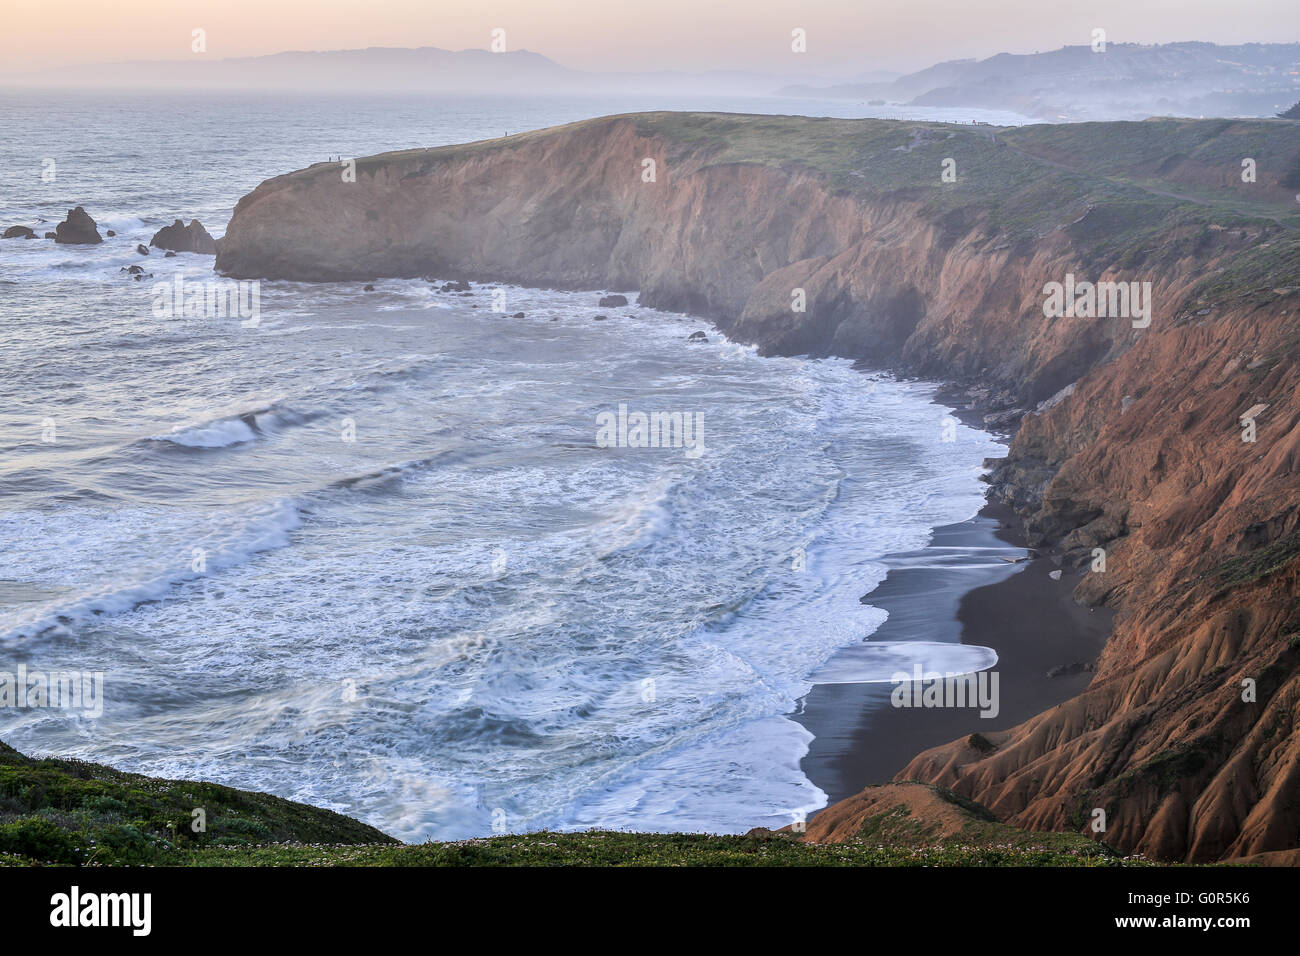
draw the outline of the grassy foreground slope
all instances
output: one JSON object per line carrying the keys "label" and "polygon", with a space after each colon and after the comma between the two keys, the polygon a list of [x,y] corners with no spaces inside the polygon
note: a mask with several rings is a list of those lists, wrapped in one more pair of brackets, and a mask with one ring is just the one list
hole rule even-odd
{"label": "grassy foreground slope", "polygon": [[[915,800],[877,800],[855,835],[836,834],[833,842],[811,842],[791,833],[756,830],[744,836],[633,833],[606,831],[512,835],[453,842],[407,845],[346,816],[267,795],[206,783],[152,778],[79,761],[28,758],[0,742],[0,865],[325,866],[684,866],[1102,866],[1145,865],[1145,860],[1122,857],[1078,834],[1029,833],[997,822],[982,807],[933,786],[908,785],[948,810],[941,822],[914,818]],[[195,833],[189,828],[194,808],[206,812],[207,832]]]}
{"label": "grassy foreground slope", "polygon": [[1094,867],[1152,865],[1138,858],[1123,858],[1080,836],[1053,834],[1024,834],[1032,839],[1019,844],[965,844],[954,842],[915,846],[880,842],[866,838],[858,842],[834,844],[808,843],[786,833],[759,831],[737,836],[590,831],[578,833],[544,832],[421,845],[344,847],[286,845],[203,850],[180,854],[172,862],[178,865],[213,866],[807,866],[1067,866]]}
{"label": "grassy foreground slope", "polygon": [[[158,779],[75,760],[29,758],[0,742],[0,863],[106,864],[165,864],[188,850],[199,850],[214,844],[237,846],[292,840],[311,843],[392,845],[398,842],[374,828],[340,814],[260,793],[252,793],[210,783]],[[197,834],[193,829],[194,811],[202,809],[206,830]]]}

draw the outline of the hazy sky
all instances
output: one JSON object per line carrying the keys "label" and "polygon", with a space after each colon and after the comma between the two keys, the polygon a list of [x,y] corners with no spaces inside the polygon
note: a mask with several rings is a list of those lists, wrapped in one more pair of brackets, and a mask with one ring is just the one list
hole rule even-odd
{"label": "hazy sky", "polygon": [[[1300,0],[830,0],[644,0],[222,0],[131,0],[126,5],[97,0],[5,0],[0,60],[9,71],[72,63],[189,58],[192,29],[206,30],[208,58],[304,50],[389,46],[488,47],[492,28],[504,28],[509,49],[529,48],[574,68],[623,70],[739,68],[776,72],[861,72],[873,69],[911,70],[945,59],[1042,50],[1089,42],[1092,28],[1104,27],[1111,42],[1164,42],[1193,39],[1223,43],[1300,41]],[[803,56],[790,52],[791,29],[806,29],[809,49]]]}

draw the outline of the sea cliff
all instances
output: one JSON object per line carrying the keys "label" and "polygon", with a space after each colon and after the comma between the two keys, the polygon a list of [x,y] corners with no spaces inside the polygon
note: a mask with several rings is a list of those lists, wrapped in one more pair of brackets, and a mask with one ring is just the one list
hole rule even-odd
{"label": "sea cliff", "polygon": [[[886,121],[657,113],[605,118],[491,141],[321,164],[267,181],[241,200],[217,251],[216,269],[233,277],[332,280],[433,276],[574,288],[638,290],[643,304],[707,315],[731,336],[773,353],[834,355],[959,383],[1020,430],[991,476],[995,492],[1017,508],[1034,543],[1058,555],[1081,602],[1117,609],[1116,626],[1085,693],[1007,732],[954,742],[919,755],[898,778],[937,784],[989,807],[1001,820],[1024,828],[1087,831],[1099,807],[1108,821],[1101,839],[1122,852],[1185,860],[1290,859],[1300,854],[1300,737],[1293,729],[1300,688],[1300,276],[1300,122],[1160,120],[1011,129]],[[1142,295],[1121,315],[1065,317],[1044,314],[1049,283],[1135,282]]]}

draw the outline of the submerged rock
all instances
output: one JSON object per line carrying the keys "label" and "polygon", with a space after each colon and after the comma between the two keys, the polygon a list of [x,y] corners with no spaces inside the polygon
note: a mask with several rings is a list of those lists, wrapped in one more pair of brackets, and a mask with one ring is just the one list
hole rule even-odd
{"label": "submerged rock", "polygon": [[1067,665],[1059,665],[1052,668],[1047,671],[1046,676],[1050,679],[1093,671],[1095,667],[1094,662],[1082,661],[1078,661]]}
{"label": "submerged rock", "polygon": [[6,229],[0,238],[25,238],[30,239],[35,238],[35,231],[25,226],[15,225]]}
{"label": "submerged rock", "polygon": [[1025,409],[1016,408],[987,414],[983,416],[983,421],[986,426],[997,428],[1007,428],[1017,425],[1027,412]]}
{"label": "submerged rock", "polygon": [[173,224],[158,231],[150,241],[151,246],[178,252],[191,252],[208,255],[216,255],[216,244],[212,237],[197,219],[193,219],[187,227],[181,219],[176,219]]}
{"label": "submerged rock", "polygon": [[69,210],[65,221],[58,224],[54,234],[55,242],[63,244],[97,244],[102,242],[102,237],[99,235],[95,221],[86,212],[82,206],[78,206],[73,209]]}
{"label": "submerged rock", "polygon": [[628,301],[625,296],[616,294],[608,296],[601,297],[598,303],[598,307],[619,307],[628,305]]}

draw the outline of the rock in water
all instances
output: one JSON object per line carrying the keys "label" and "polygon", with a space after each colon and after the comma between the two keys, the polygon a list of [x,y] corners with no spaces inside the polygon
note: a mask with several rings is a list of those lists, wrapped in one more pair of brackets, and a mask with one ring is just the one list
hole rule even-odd
{"label": "rock in water", "polygon": [[597,306],[604,308],[619,307],[628,305],[628,301],[626,297],[622,295],[601,296]]}
{"label": "rock in water", "polygon": [[142,244],[137,244],[136,250],[138,254],[148,256],[150,253],[149,248]]}
{"label": "rock in water", "polygon": [[31,229],[27,227],[19,225],[14,225],[5,230],[3,234],[0,238],[26,238],[28,239],[35,238],[35,232]]}
{"label": "rock in water", "polygon": [[86,212],[81,205],[69,211],[65,221],[58,224],[55,231],[55,242],[65,244],[97,244],[102,242],[95,222]]}
{"label": "rock in water", "polygon": [[709,339],[704,331],[694,331],[688,338],[687,342],[708,343]]}
{"label": "rock in water", "polygon": [[1026,413],[1026,409],[1016,408],[985,414],[982,419],[985,425],[994,428],[1007,428],[1016,426]]}
{"label": "rock in water", "polygon": [[151,240],[150,245],[161,249],[210,255],[216,255],[216,242],[197,219],[192,220],[187,227],[181,219],[176,219],[173,224],[158,231]]}

